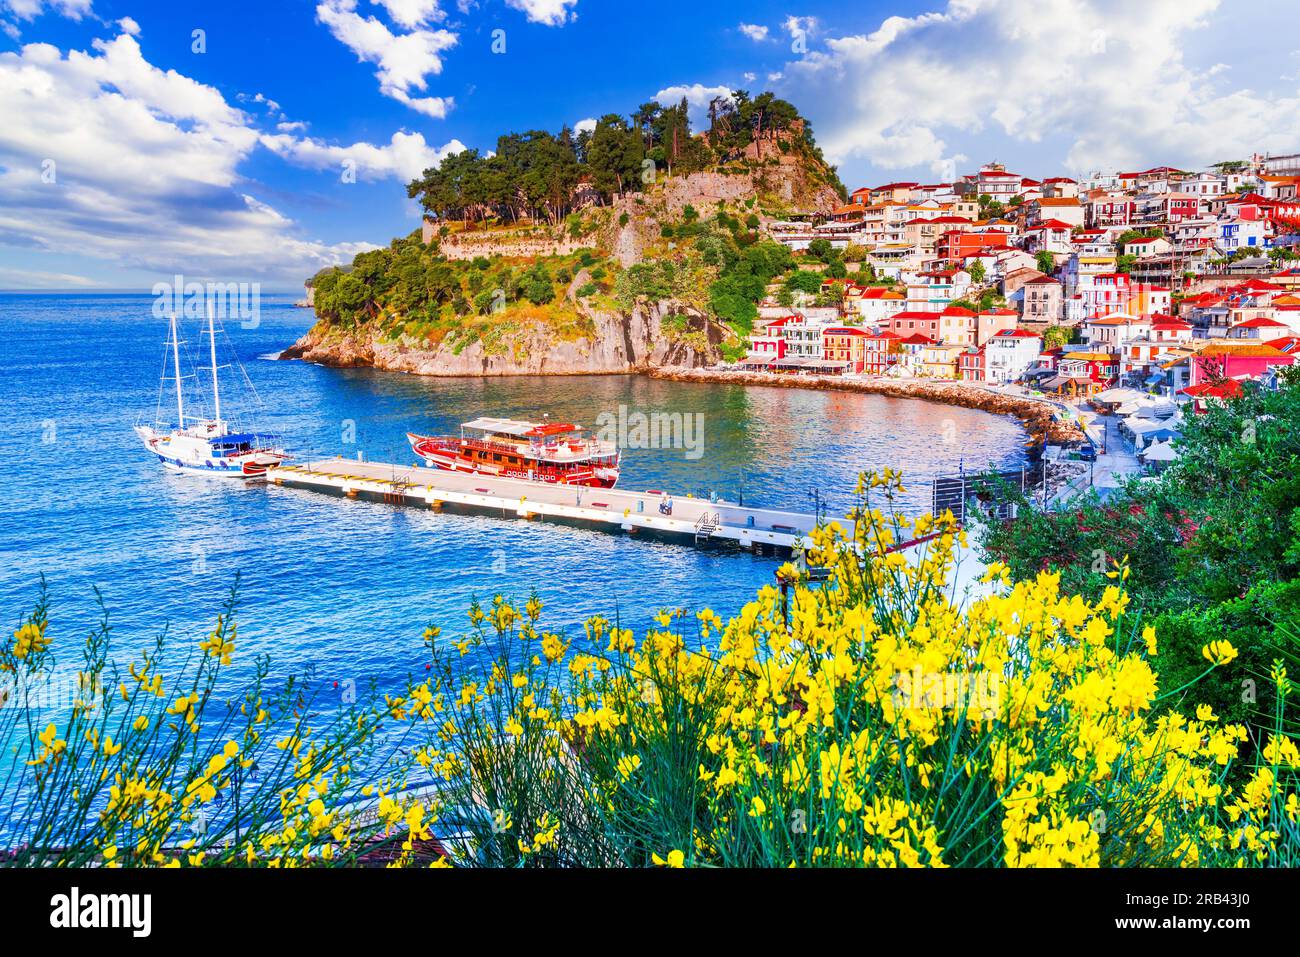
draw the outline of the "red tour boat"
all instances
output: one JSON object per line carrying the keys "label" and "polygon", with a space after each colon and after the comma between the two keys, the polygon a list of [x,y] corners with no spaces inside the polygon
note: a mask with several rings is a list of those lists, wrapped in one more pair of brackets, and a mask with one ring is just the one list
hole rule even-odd
{"label": "red tour boat", "polygon": [[460,437],[432,437],[406,433],[414,451],[428,467],[556,484],[614,488],[619,475],[620,453],[615,443],[584,437],[582,428],[573,424],[544,422],[540,423],[498,418],[480,418],[462,424]]}

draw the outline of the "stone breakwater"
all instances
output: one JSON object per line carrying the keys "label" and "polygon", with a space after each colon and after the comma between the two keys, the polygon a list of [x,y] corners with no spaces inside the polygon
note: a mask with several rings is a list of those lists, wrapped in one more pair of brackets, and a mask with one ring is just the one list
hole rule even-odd
{"label": "stone breakwater", "polygon": [[1053,406],[1046,402],[1026,397],[1009,396],[958,382],[911,380],[864,380],[846,379],[836,376],[804,376],[681,368],[647,369],[647,374],[653,377],[683,382],[722,383],[783,388],[800,388],[852,392],[900,398],[909,398],[1018,417],[1030,435],[1032,452],[1040,452],[1044,444],[1058,444],[1084,441],[1084,435],[1075,425],[1056,419]]}

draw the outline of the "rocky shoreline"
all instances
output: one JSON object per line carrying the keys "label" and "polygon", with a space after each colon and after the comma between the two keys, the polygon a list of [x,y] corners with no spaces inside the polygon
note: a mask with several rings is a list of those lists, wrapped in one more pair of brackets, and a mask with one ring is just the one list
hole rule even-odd
{"label": "rocky shoreline", "polygon": [[720,383],[781,388],[799,388],[851,392],[899,398],[909,398],[1012,416],[1020,420],[1030,435],[1032,450],[1039,453],[1044,445],[1084,441],[1084,435],[1074,424],[1057,420],[1051,404],[1033,399],[1004,395],[959,382],[908,380],[861,380],[830,376],[777,375],[751,372],[677,368],[646,369],[650,377],[683,382]]}
{"label": "rocky shoreline", "polygon": [[458,354],[446,349],[419,349],[400,342],[378,342],[364,335],[348,334],[318,326],[281,354],[280,359],[306,361],[337,368],[367,368],[437,377],[640,374],[672,381],[850,392],[916,399],[1017,417],[1029,434],[1031,452],[1037,454],[1045,445],[1084,441],[1083,433],[1073,424],[1058,420],[1050,403],[1024,397],[1006,395],[956,381],[921,380],[849,379],[837,376],[800,376],[703,368],[709,358],[680,343],[669,343],[658,333],[664,310],[636,310],[631,316],[598,316],[606,336],[579,343],[521,342],[523,355],[534,357],[520,361],[518,354],[485,354],[477,343]]}
{"label": "rocky shoreline", "polygon": [[[504,348],[489,349],[479,340],[457,347],[444,344],[431,346],[406,340],[385,338],[375,329],[363,326],[353,330],[336,329],[322,320],[279,356],[284,360],[301,360],[335,368],[368,368],[438,377],[631,374],[655,367],[696,367],[716,361],[718,345],[724,336],[722,326],[672,300],[639,305],[627,314],[579,308],[595,332],[591,336],[569,340],[556,339],[545,327],[531,326],[518,330]],[[665,334],[664,322],[672,317],[694,337],[673,337]]]}

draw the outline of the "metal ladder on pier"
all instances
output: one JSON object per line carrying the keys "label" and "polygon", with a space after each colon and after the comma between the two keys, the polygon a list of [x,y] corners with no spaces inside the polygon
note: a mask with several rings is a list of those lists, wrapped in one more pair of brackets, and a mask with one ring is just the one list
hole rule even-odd
{"label": "metal ladder on pier", "polygon": [[695,524],[695,541],[697,545],[702,541],[707,540],[721,524],[720,513],[709,513],[705,510]]}

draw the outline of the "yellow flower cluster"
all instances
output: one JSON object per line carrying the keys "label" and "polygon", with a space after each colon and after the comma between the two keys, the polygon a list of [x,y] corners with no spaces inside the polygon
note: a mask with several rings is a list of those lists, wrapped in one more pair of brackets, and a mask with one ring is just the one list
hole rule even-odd
{"label": "yellow flower cluster", "polygon": [[[1268,817],[1296,804],[1265,768],[1237,795],[1226,785],[1227,771],[1247,733],[1240,726],[1220,726],[1207,708],[1190,720],[1175,712],[1152,716],[1159,692],[1154,631],[1129,636],[1124,562],[1098,602],[1062,594],[1056,573],[1013,584],[999,565],[987,569],[984,595],[960,607],[948,583],[965,538],[950,516],[909,521],[869,508],[865,500],[846,528],[834,523],[814,533],[808,563],[832,569],[830,581],[818,588],[802,583],[794,565],[781,571],[795,585],[786,596],[768,586],[727,625],[709,610],[697,615],[699,644],[717,634],[716,649],[691,647],[672,626],[683,616],[665,611],[640,645],[599,617],[586,623],[586,636],[614,665],[597,669],[591,657],[575,656],[569,664],[574,687],[562,733],[596,772],[591,789],[609,815],[636,815],[645,791],[643,763],[690,716],[701,745],[679,787],[698,789],[708,809],[691,821],[692,862],[785,864],[1083,866],[1142,863],[1189,865],[1238,850],[1262,862],[1278,837]],[[1266,759],[1289,767],[1296,763],[1295,743],[1281,735],[1268,745]],[[865,479],[862,492],[884,488],[888,499],[902,489],[895,474]],[[1214,642],[1205,654],[1214,667],[1231,662],[1237,653],[1227,642]],[[895,543],[919,539],[924,543],[905,556]],[[592,755],[609,756],[602,772]]]}

